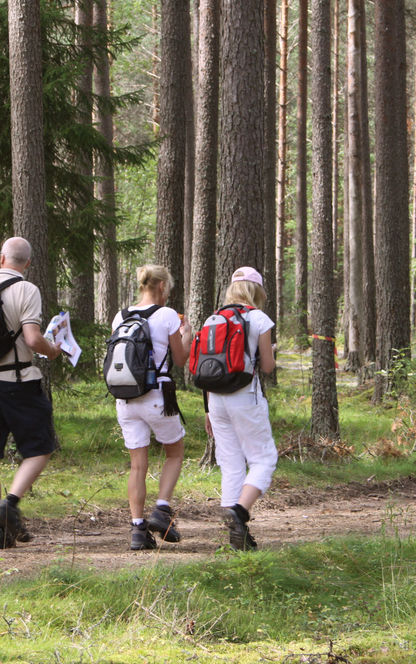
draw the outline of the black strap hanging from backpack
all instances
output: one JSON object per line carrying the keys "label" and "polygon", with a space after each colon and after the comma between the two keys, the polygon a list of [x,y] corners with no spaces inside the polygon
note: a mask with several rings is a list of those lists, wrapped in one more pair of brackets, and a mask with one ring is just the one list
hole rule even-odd
{"label": "black strap hanging from backpack", "polygon": [[[14,350],[15,362],[0,366],[0,372],[15,370],[17,382],[21,382],[21,369],[31,366],[32,362],[19,362],[16,344],[16,340],[22,332],[22,327],[21,325],[17,332],[8,330],[5,320],[3,308],[3,302],[0,295],[0,359],[3,357],[12,349]],[[17,282],[23,280],[23,277],[16,276],[5,281],[0,284],[0,293],[8,287]]]}

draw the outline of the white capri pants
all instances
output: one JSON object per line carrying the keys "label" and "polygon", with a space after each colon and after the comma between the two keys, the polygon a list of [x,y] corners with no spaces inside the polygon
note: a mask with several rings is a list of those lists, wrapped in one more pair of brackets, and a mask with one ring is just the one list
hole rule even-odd
{"label": "white capri pants", "polygon": [[209,416],[215,440],[216,458],[221,470],[221,507],[232,506],[238,502],[243,485],[247,484],[258,488],[262,494],[268,489],[277,463],[278,455],[272,434],[269,417],[267,400],[261,395],[242,391],[229,395],[209,394]]}
{"label": "white capri pants", "polygon": [[158,442],[164,444],[172,444],[177,442],[185,435],[185,431],[180,421],[179,415],[167,416],[163,415],[164,404],[162,390],[152,389],[143,396],[126,401],[120,399],[116,400],[117,417],[122,430],[126,448],[135,449],[148,446],[150,442],[150,435],[152,430]]}

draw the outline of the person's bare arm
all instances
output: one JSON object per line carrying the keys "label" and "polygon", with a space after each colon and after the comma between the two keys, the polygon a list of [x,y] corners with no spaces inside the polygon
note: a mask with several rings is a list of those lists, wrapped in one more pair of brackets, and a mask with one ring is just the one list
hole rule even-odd
{"label": "person's bare arm", "polygon": [[60,345],[56,345],[51,343],[41,334],[39,325],[32,323],[27,323],[22,325],[22,332],[25,342],[31,349],[33,351],[47,356],[49,360],[55,359],[61,352]]}
{"label": "person's bare arm", "polygon": [[188,321],[185,318],[182,325],[174,334],[169,336],[169,344],[174,364],[179,367],[184,367],[189,356],[191,344],[191,328]]}
{"label": "person's bare arm", "polygon": [[274,370],[276,365],[273,352],[273,348],[271,342],[271,330],[267,331],[259,336],[259,341],[260,367],[263,372],[270,374]]}

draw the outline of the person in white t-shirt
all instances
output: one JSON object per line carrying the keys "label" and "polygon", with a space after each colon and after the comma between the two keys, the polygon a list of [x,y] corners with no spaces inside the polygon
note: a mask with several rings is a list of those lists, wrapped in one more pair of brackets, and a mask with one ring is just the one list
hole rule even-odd
{"label": "person in white t-shirt", "polygon": [[[270,425],[267,401],[262,393],[257,368],[252,381],[248,386],[230,394],[209,393],[208,400],[209,411],[206,415],[206,429],[208,434],[214,436],[215,442],[216,458],[221,470],[221,506],[225,508],[224,520],[230,531],[230,544],[234,549],[243,550],[256,549],[257,545],[247,526],[250,516],[249,511],[257,500],[268,488],[277,463],[278,456]],[[250,354],[254,366],[258,352],[260,369],[266,373],[271,373],[275,367],[274,353],[271,341],[271,330],[274,324],[270,318],[261,310],[266,300],[262,277],[255,269],[246,266],[236,270],[232,276],[232,281],[227,290],[224,305],[230,304],[255,307],[256,308],[242,314],[249,323],[248,339]]]}
{"label": "person in white t-shirt", "polygon": [[[130,452],[131,467],[128,482],[128,496],[132,520],[131,550],[155,549],[156,543],[151,531],[158,532],[165,541],[176,542],[180,541],[180,534],[174,523],[170,501],[181,470],[184,452],[183,437],[185,433],[177,409],[175,414],[170,414],[177,399],[172,399],[172,383],[169,377],[161,375],[158,379],[158,387],[137,398],[127,400],[117,399],[116,404],[118,421],[121,427],[126,447]],[[140,292],[139,302],[127,308],[132,311],[145,311],[155,305],[160,307],[148,317],[155,364],[159,373],[166,373],[168,369],[167,352],[169,347],[173,363],[179,367],[183,367],[188,359],[191,341],[191,328],[186,319],[181,320],[177,312],[165,306],[173,285],[173,278],[165,267],[156,265],[144,265],[138,269],[137,275]],[[155,508],[147,521],[144,517],[144,510],[146,494],[146,478],[148,467],[148,448],[152,430],[157,441],[163,445],[166,458],[160,477],[158,497]],[[115,317],[112,323],[113,331],[123,320],[121,310]],[[170,400],[170,409],[166,406]]]}

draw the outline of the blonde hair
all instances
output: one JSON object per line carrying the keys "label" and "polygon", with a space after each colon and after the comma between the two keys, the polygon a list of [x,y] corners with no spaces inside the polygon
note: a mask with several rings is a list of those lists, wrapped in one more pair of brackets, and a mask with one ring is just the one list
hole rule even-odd
{"label": "blonde hair", "polygon": [[164,293],[167,297],[174,286],[174,280],[168,269],[161,265],[147,264],[138,268],[137,269],[137,277],[140,293],[142,293],[147,290],[154,292],[160,282],[164,282],[165,286]]}
{"label": "blonde hair", "polygon": [[261,309],[263,308],[266,300],[266,294],[264,288],[258,284],[252,281],[240,280],[241,281],[236,281],[230,284],[226,292],[224,304],[244,304]]}

